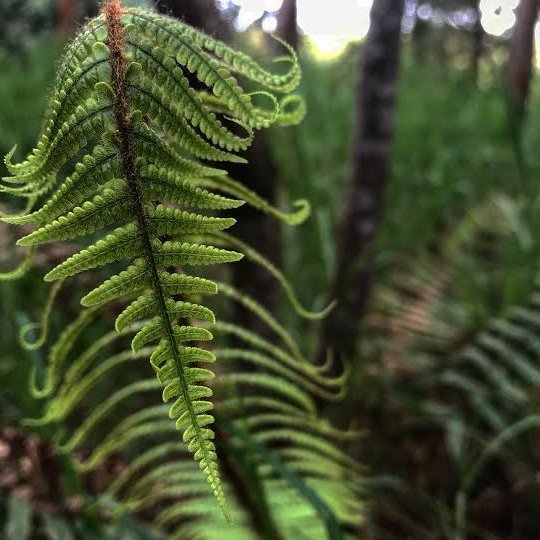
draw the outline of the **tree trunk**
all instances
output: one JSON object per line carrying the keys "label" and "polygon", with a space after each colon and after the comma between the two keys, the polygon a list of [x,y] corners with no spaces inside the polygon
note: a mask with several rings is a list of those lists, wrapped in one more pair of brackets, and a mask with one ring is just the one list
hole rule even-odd
{"label": "tree trunk", "polygon": [[297,10],[296,0],[284,0],[278,15],[278,22],[276,31],[276,35],[283,39],[297,50],[298,44]]}
{"label": "tree trunk", "polygon": [[480,62],[484,49],[484,39],[485,33],[481,22],[480,5],[480,0],[476,0],[474,7],[476,11],[476,20],[472,32],[472,43],[471,66],[471,70],[473,81],[478,82]]}
{"label": "tree trunk", "polygon": [[364,45],[360,68],[356,107],[356,118],[351,167],[345,194],[345,207],[338,239],[337,266],[332,296],[338,300],[338,306],[323,322],[317,359],[320,363],[325,358],[327,351],[331,350],[336,358],[350,357],[354,353],[357,334],[370,289],[373,268],[372,261],[365,255],[374,237],[380,220],[384,191],[389,175],[394,126],[395,100],[398,81],[401,22],[404,8],[404,0],[374,0],[370,15],[371,25]]}
{"label": "tree trunk", "polygon": [[538,17],[538,13],[540,5],[540,0],[520,0],[516,13],[517,20],[515,24],[513,34],[509,46],[509,52],[507,68],[507,82],[510,94],[517,107],[522,111],[525,109],[526,104],[529,94],[532,71],[534,36],[534,28]]}
{"label": "tree trunk", "polygon": [[[278,181],[277,169],[272,157],[265,132],[256,133],[253,145],[241,154],[249,163],[239,164],[230,163],[222,165],[232,178],[244,184],[272,203],[276,201]],[[234,228],[234,234],[247,243],[257,248],[261,253],[274,262],[279,262],[279,226],[274,219],[244,204],[234,213],[238,221]],[[158,5],[160,9],[224,41],[231,43],[233,39],[233,33],[230,28],[220,17],[213,0],[167,0]],[[275,311],[278,295],[278,289],[275,280],[263,269],[244,258],[233,266],[233,279],[234,285],[248,295],[256,299],[271,311]],[[240,306],[234,316],[236,322],[249,329],[264,335],[269,332],[267,326]]]}

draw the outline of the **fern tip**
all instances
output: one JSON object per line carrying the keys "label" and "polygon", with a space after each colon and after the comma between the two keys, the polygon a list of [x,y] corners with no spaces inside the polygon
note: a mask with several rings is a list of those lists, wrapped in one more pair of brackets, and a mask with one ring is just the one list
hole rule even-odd
{"label": "fern tip", "polygon": [[11,149],[5,156],[4,158],[4,162],[5,164],[8,168],[13,167],[13,164],[11,160],[13,156],[17,149],[17,144],[15,144]]}
{"label": "fern tip", "polygon": [[27,247],[35,245],[34,244],[34,242],[32,240],[31,235],[27,235],[27,236],[21,238],[17,240],[16,245],[19,246],[23,246]]}

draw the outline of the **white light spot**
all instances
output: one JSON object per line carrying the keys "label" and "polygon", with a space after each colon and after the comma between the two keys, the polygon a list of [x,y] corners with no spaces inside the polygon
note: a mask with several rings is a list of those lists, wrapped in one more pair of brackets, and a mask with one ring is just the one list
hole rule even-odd
{"label": "white light spot", "polygon": [[[327,58],[332,57],[340,53],[350,41],[360,40],[365,37],[369,28],[369,17],[373,0],[334,0],[330,3],[319,0],[297,0],[297,18],[298,24],[304,34],[308,35],[313,46],[315,54]],[[256,21],[260,20],[263,28],[267,33],[275,31],[277,13],[283,4],[283,0],[216,0],[219,4],[221,9],[236,7],[237,16],[234,21],[235,28],[239,31],[243,31],[250,27]]]}
{"label": "white light spot", "polygon": [[497,36],[502,36],[512,28],[516,19],[514,11],[520,0],[480,0],[481,23],[484,29],[487,33]]}
{"label": "white light spot", "polygon": [[431,18],[433,9],[431,5],[429,4],[423,4],[418,7],[417,12],[417,17],[422,20],[427,20]]}
{"label": "white light spot", "polygon": [[[238,31],[244,31],[252,24],[260,18],[264,14],[264,9],[259,4],[259,9],[256,8],[246,7],[241,8],[235,21],[235,26]],[[253,0],[250,1],[254,4]]]}
{"label": "white light spot", "polygon": [[318,56],[327,58],[335,56],[343,50],[349,41],[362,39],[366,35],[369,28],[369,14],[373,0],[332,0],[331,8],[324,2],[317,0],[297,0],[297,14],[299,27],[310,36],[315,52]]}
{"label": "white light spot", "polygon": [[264,5],[266,11],[269,12],[276,12],[280,9],[283,2],[283,0],[265,0]]}
{"label": "white light spot", "polygon": [[277,18],[274,16],[268,16],[263,19],[262,23],[262,27],[264,31],[268,33],[272,33],[276,30],[277,26]]}

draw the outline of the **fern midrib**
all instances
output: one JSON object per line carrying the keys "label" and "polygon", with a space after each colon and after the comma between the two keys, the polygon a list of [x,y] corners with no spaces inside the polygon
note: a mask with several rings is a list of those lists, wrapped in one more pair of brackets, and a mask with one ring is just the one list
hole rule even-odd
{"label": "fern midrib", "polygon": [[148,220],[144,210],[139,182],[135,167],[135,161],[133,148],[131,120],[127,104],[126,61],[123,51],[124,38],[119,18],[119,12],[111,8],[106,11],[106,19],[109,36],[110,58],[114,98],[114,115],[118,130],[118,141],[123,171],[132,199],[134,210],[137,216],[137,223],[143,239],[143,244],[151,274],[154,292],[158,300],[162,319],[173,356],[177,378],[179,379],[188,412],[198,440],[204,463],[209,467],[210,474],[216,479],[210,467],[211,463],[201,434],[196,415],[189,397],[189,392],[172,325],[166,305],[165,298],[156,263],[149,231]]}

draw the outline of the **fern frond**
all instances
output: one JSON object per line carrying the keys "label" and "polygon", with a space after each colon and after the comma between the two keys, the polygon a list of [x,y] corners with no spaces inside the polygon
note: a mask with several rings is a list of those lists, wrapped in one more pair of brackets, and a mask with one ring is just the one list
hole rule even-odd
{"label": "fern frond", "polygon": [[[18,225],[34,224],[36,229],[19,240],[31,253],[45,243],[76,239],[84,243],[82,248],[47,273],[44,280],[57,283],[91,269],[116,269],[80,301],[86,308],[64,331],[51,350],[43,383],[33,374],[33,394],[49,398],[43,416],[28,425],[58,424],[89,402],[94,390],[146,357],[156,377],[132,380],[107,394],[76,429],[57,442],[62,451],[71,452],[89,443],[93,452],[78,464],[83,471],[93,468],[118,451],[132,458],[108,491],[128,509],[150,509],[169,538],[211,538],[230,505],[236,521],[223,535],[234,540],[256,537],[245,509],[236,498],[230,478],[219,477],[217,452],[253,453],[255,470],[284,539],[295,538],[298,519],[313,538],[320,537],[325,521],[305,495],[306,491],[345,524],[357,525],[360,518],[358,489],[351,479],[361,474],[358,466],[333,441],[346,441],[357,434],[343,432],[318,419],[315,397],[334,400],[343,394],[348,373],[331,378],[305,360],[297,343],[282,325],[258,303],[229,286],[184,273],[184,268],[235,262],[245,255],[267,269],[281,284],[299,313],[309,318],[320,318],[331,308],[313,313],[301,307],[284,275],[254,249],[225,232],[236,220],[214,214],[248,204],[289,224],[301,223],[310,214],[308,202],[299,200],[291,214],[279,210],[208,162],[244,162],[237,152],[248,147],[257,129],[298,120],[305,113],[301,98],[288,95],[299,83],[300,69],[294,50],[282,43],[288,54],[277,61],[288,66],[284,73],[272,73],[247,56],[176,20],[138,9],[122,9],[116,0],[106,3],[100,16],[88,23],[70,45],[60,65],[43,126],[35,149],[19,164],[12,163],[12,152],[5,158],[11,176],[4,178],[0,190],[29,199],[28,212],[18,216],[2,216],[4,221]],[[229,323],[218,322],[203,298],[219,291],[263,320],[277,337],[276,343]],[[116,319],[116,331],[107,333],[74,358],[75,341],[102,310],[118,300],[125,303]],[[246,432],[251,444],[234,431],[215,440],[214,392],[219,413],[227,411],[236,427]],[[242,346],[207,349],[200,343],[212,341],[214,334],[239,336]],[[204,85],[202,92],[191,88],[186,70]],[[284,480],[283,469],[301,477],[296,486]],[[255,83],[255,91],[244,91],[237,76]],[[224,358],[218,379],[210,368],[218,357]],[[270,451],[280,466],[268,467],[264,454]],[[180,430],[185,446],[175,443]],[[197,460],[202,474],[187,459]],[[159,391],[163,404],[154,404]],[[287,94],[278,100],[274,92]]]}
{"label": "fern frond", "polygon": [[[207,279],[176,272],[175,268],[235,262],[244,255],[221,245],[217,234],[235,224],[234,218],[201,214],[201,210],[232,210],[245,202],[293,225],[304,220],[310,211],[307,202],[300,201],[294,214],[283,213],[219,170],[196,160],[245,162],[237,153],[250,145],[256,129],[298,119],[303,107],[300,97],[285,96],[280,102],[271,92],[290,93],[299,83],[300,71],[294,50],[283,44],[289,55],[278,60],[289,64],[286,73],[272,74],[247,56],[181,23],[160,15],[136,9],[122,9],[117,1],[106,2],[100,16],[88,23],[69,46],[60,66],[36,148],[19,164],[12,163],[12,151],[5,159],[11,176],[4,178],[0,190],[35,201],[38,196],[41,204],[23,215],[2,217],[4,221],[17,225],[34,224],[36,229],[17,241],[32,250],[48,242],[93,239],[80,250],[46,273],[45,280],[58,282],[86,271],[128,262],[126,266],[83,297],[82,304],[89,307],[66,329],[52,351],[43,387],[33,378],[33,393],[39,397],[58,395],[40,423],[63,418],[70,408],[104,373],[154,346],[149,355],[166,403],[170,401],[169,413],[208,481],[224,513],[228,514],[217,468],[210,385],[214,373],[197,365],[214,361],[214,354],[192,344],[212,339],[213,312],[201,303],[199,296],[217,293],[217,284]],[[93,361],[98,350],[112,342],[112,335],[106,335],[72,364],[59,388],[59,379],[76,338],[90,322],[97,308],[118,300],[131,301],[116,318],[116,329],[122,336],[136,328],[130,351],[112,357],[86,381],[77,381]],[[329,396],[342,385],[341,379],[326,384],[322,376],[300,359],[299,350],[294,350],[295,359],[280,390],[308,411],[313,410],[307,390]],[[156,386],[140,382],[127,387],[122,394],[103,403],[64,447],[71,450],[120,399]],[[194,74],[219,102],[219,109],[190,85],[186,70]],[[260,373],[252,382],[276,390],[279,385],[270,377]],[[293,341],[268,313],[265,318],[292,348]],[[248,359],[274,367],[279,359],[248,354]],[[248,78],[259,87],[248,94],[235,76]],[[118,433],[144,420],[144,413],[119,425]],[[189,240],[196,236],[216,238],[215,246]],[[27,269],[28,262],[3,278],[17,277]],[[261,315],[265,312],[257,304],[246,302],[250,308]],[[263,260],[285,285],[286,281],[276,268]],[[60,179],[72,162],[76,163],[65,181]],[[302,373],[314,377],[314,383],[302,383]],[[42,324],[43,334],[32,347],[42,344],[46,325]],[[192,321],[202,321],[207,327],[193,326]],[[158,416],[164,407],[151,410]]]}

